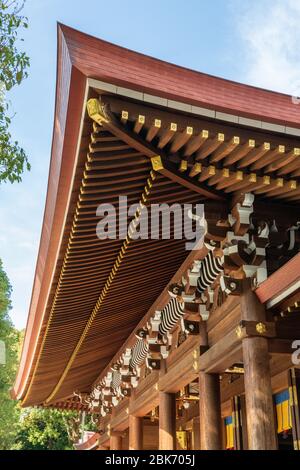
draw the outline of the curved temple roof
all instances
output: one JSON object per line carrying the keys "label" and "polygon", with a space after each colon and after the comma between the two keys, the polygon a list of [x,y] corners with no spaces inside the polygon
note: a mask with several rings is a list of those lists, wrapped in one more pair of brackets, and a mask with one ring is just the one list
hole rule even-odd
{"label": "curved temple roof", "polygon": [[[93,160],[87,170],[86,156],[93,124],[86,114],[86,100],[96,96],[100,81],[102,90],[135,100],[151,103],[155,107],[164,106],[182,113],[189,112],[214,119],[295,136],[300,136],[300,107],[293,104],[291,97],[214,77],[164,62],[120,47],[81,33],[63,25],[58,25],[57,87],[51,159],[45,212],[25,338],[20,365],[12,396],[23,400],[24,405],[56,402],[70,396],[75,389],[86,391],[108,363],[141,318],[151,306],[161,291],[186,257],[182,241],[162,243],[155,248],[149,243],[140,251],[134,245],[129,253],[127,267],[102,315],[98,316],[91,334],[84,334],[107,278],[123,245],[120,241],[114,241],[95,251],[92,242],[84,246],[89,217],[95,225],[95,206],[92,212],[85,211],[88,199],[80,199],[81,189],[87,185],[88,194],[97,194],[111,203],[121,191],[131,195],[132,202],[139,202],[152,170],[149,158],[108,130],[103,132],[96,129],[97,139],[105,148],[105,157],[97,157],[99,165]],[[161,174],[153,184],[153,199],[162,202],[198,202],[206,198],[201,194]],[[121,322],[113,310],[121,305],[124,313]],[[120,155],[128,155],[127,165],[120,164]],[[73,237],[74,219],[78,224],[79,234]],[[82,248],[80,256],[75,251],[74,244]],[[143,287],[143,296],[139,299],[139,290]],[[150,267],[155,256],[155,269]],[[128,163],[133,163],[130,172]]]}

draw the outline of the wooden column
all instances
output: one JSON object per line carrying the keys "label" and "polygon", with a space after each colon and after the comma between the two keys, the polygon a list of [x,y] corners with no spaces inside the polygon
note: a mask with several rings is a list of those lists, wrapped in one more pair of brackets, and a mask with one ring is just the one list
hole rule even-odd
{"label": "wooden column", "polygon": [[[258,337],[247,337],[243,339],[243,352],[244,374],[246,406],[248,439],[248,448],[252,450],[268,450],[277,449],[277,443],[275,426],[269,358],[268,347],[268,340],[263,337]],[[241,312],[242,320],[262,322],[266,321],[266,314],[265,309],[251,289],[250,283],[245,281],[241,298]]]}
{"label": "wooden column", "polygon": [[110,437],[110,450],[122,450],[122,436],[118,433],[112,433]]}
{"label": "wooden column", "polygon": [[[222,450],[221,412],[220,391],[220,384],[219,375],[213,374],[208,374],[203,371],[200,371],[199,376],[199,406],[200,428],[200,450]],[[208,343],[206,328],[206,324],[203,322],[200,326],[200,347],[206,347]]]}
{"label": "wooden column", "polygon": [[222,446],[221,419],[220,390],[220,385],[219,376],[214,374],[210,374],[200,371],[199,376],[199,404],[200,426],[200,436],[201,450],[221,450]]}
{"label": "wooden column", "polygon": [[200,450],[200,422],[199,417],[197,418],[193,418],[192,423],[192,450]]}
{"label": "wooden column", "polygon": [[159,395],[159,450],[176,450],[176,403],[175,394],[170,393],[160,392]]}
{"label": "wooden column", "polygon": [[129,450],[142,450],[143,448],[143,417],[138,417],[131,415],[129,415]]}

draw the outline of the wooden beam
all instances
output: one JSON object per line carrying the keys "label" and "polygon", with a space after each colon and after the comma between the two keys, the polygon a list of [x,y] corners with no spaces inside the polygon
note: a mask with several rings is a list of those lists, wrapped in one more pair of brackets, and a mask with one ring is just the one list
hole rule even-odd
{"label": "wooden beam", "polygon": [[257,160],[251,165],[251,170],[259,170],[263,168],[275,160],[278,156],[282,157],[285,153],[285,146],[283,145],[279,145],[278,147],[273,150],[269,151],[268,153],[261,157]]}
{"label": "wooden beam", "polygon": [[154,120],[148,131],[146,136],[146,140],[147,142],[151,142],[153,138],[157,135],[160,130],[161,126],[161,120],[159,119],[154,119]]}
{"label": "wooden beam", "polygon": [[269,353],[273,355],[286,355],[291,356],[291,355],[294,351],[293,347],[292,346],[294,339],[283,339],[273,338],[275,339],[271,339],[268,341],[268,345]]}
{"label": "wooden beam", "polygon": [[[111,131],[116,136],[146,156],[150,158],[157,156],[157,148],[153,147],[150,143],[143,139],[138,135],[123,126],[115,117],[107,105],[106,112],[107,119],[102,124],[104,129]],[[168,178],[202,195],[211,199],[220,200],[225,199],[223,196],[212,189],[208,189],[204,183],[202,185],[198,184],[191,178],[187,175],[180,174],[177,170],[176,165],[173,165],[161,149],[159,157],[160,157],[160,163],[153,169],[159,172]],[[185,131],[181,133],[177,139],[174,139],[173,149],[179,147],[179,148],[187,142],[193,133],[193,128],[187,127]]]}
{"label": "wooden beam", "polygon": [[141,130],[143,126],[145,123],[145,116],[143,115],[139,115],[135,123],[134,128],[134,132],[138,134]]}
{"label": "wooden beam", "polygon": [[179,151],[191,138],[193,134],[193,128],[189,126],[187,126],[185,130],[183,132],[179,133],[175,136],[170,149],[170,153],[175,153]]}
{"label": "wooden beam", "polygon": [[209,136],[209,131],[203,129],[199,135],[192,138],[187,144],[184,151],[184,157],[186,157],[190,156],[195,152],[200,149],[200,148],[207,140]]}
{"label": "wooden beam", "polygon": [[240,138],[238,136],[234,136],[229,142],[226,142],[221,145],[218,149],[214,151],[210,159],[210,162],[213,163],[218,162],[224,158],[228,155],[235,149],[239,146],[240,142]]}
{"label": "wooden beam", "polygon": [[196,159],[197,161],[202,160],[212,153],[217,149],[224,143],[225,137],[223,133],[218,133],[214,138],[208,139],[205,143],[196,154]]}
{"label": "wooden beam", "polygon": [[228,368],[232,366],[233,363],[238,362],[241,357],[242,353],[241,344],[241,340],[236,331],[236,328],[222,338],[199,357],[199,370],[204,371],[208,373],[221,373]]}
{"label": "wooden beam", "polygon": [[223,165],[226,166],[232,165],[241,159],[245,156],[252,150],[255,148],[255,141],[254,139],[250,139],[244,144],[239,146],[232,152],[228,155],[224,161]]}
{"label": "wooden beam", "polygon": [[255,148],[247,154],[247,155],[237,162],[238,168],[243,168],[248,166],[255,162],[260,158],[264,156],[265,154],[269,152],[271,147],[269,142],[264,142],[263,144],[258,147]]}
{"label": "wooden beam", "polygon": [[170,142],[177,130],[177,123],[171,122],[169,127],[163,131],[159,138],[158,147],[160,149],[162,149]]}
{"label": "wooden beam", "polygon": [[138,386],[134,391],[132,398],[129,405],[129,414],[131,415],[143,417],[156,407],[159,403],[158,380],[159,376],[157,371],[153,371],[146,377],[141,381]]}
{"label": "wooden beam", "polygon": [[160,391],[174,392],[174,393],[188,384],[196,378],[198,374],[199,341],[199,336],[191,336],[186,339],[186,341],[173,351],[167,359],[166,362],[166,370],[165,374],[161,375],[159,381],[159,387]]}

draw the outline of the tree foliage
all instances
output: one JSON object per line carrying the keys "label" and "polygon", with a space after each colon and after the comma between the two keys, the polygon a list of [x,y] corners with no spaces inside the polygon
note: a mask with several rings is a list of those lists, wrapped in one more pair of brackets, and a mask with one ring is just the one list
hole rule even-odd
{"label": "tree foliage", "polygon": [[8,181],[12,183],[16,181],[20,183],[22,174],[25,169],[30,170],[30,165],[27,157],[24,151],[20,146],[18,142],[13,140],[9,130],[11,122],[10,107],[6,99],[6,93],[16,85],[21,84],[22,80],[27,77],[29,64],[29,59],[27,55],[19,49],[19,43],[23,40],[19,38],[19,31],[28,27],[27,18],[20,14],[24,5],[24,1],[16,0],[0,0],[0,183]]}
{"label": "tree foliage", "polygon": [[19,407],[10,397],[10,389],[14,380],[17,368],[20,345],[20,339],[21,333],[14,328],[9,316],[9,311],[11,307],[10,294],[11,296],[11,287],[6,274],[3,269],[1,259],[0,262],[0,340],[5,343],[6,360],[5,364],[0,364],[0,449],[10,449],[13,444],[15,436],[15,425],[19,418]]}
{"label": "tree foliage", "polygon": [[22,411],[19,424],[17,426],[17,430],[14,444],[11,449],[22,450],[70,450],[74,448],[69,438],[67,425],[66,424],[66,419],[75,413],[52,409],[32,408],[27,410]]}
{"label": "tree foliage", "polygon": [[84,428],[80,412],[64,411],[48,408],[33,408],[21,409],[19,403],[11,399],[10,390],[14,382],[20,357],[21,346],[25,331],[19,331],[15,329],[9,316],[9,311],[11,307],[11,286],[7,276],[3,269],[0,259],[0,341],[5,342],[6,360],[5,364],[0,364],[0,450],[65,450],[74,449],[73,444],[79,440],[83,429],[96,431],[97,425],[91,417],[86,416]]}

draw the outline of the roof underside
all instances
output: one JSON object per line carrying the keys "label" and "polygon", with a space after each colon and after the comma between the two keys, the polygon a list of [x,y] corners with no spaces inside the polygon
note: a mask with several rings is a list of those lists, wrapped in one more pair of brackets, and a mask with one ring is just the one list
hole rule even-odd
{"label": "roof underside", "polygon": [[[134,100],[117,98],[108,94],[101,97],[110,118],[110,125],[97,126],[85,115],[80,133],[80,119],[88,96],[98,97],[95,91],[84,92],[88,77],[201,106],[213,107],[220,110],[300,127],[299,112],[287,96],[253,88],[197,73],[152,59],[87,36],[63,26],[59,31],[59,48],[56,111],[50,172],[43,230],[23,353],[14,393],[23,400],[24,405],[62,403],[76,391],[86,392],[152,305],[187,256],[184,240],[146,240],[132,241],[124,248],[124,240],[99,240],[96,235],[97,216],[96,209],[99,203],[117,204],[119,195],[128,196],[128,204],[149,203],[198,203],[210,200],[221,201],[207,216],[217,220],[224,215],[222,202],[236,190],[254,191],[259,197],[299,201],[298,181],[300,174],[297,163],[299,140],[265,131],[251,131],[239,126],[197,118],[182,112],[173,113],[160,106],[147,106]],[[150,157],[160,153],[166,169],[160,173],[153,173]]]}

